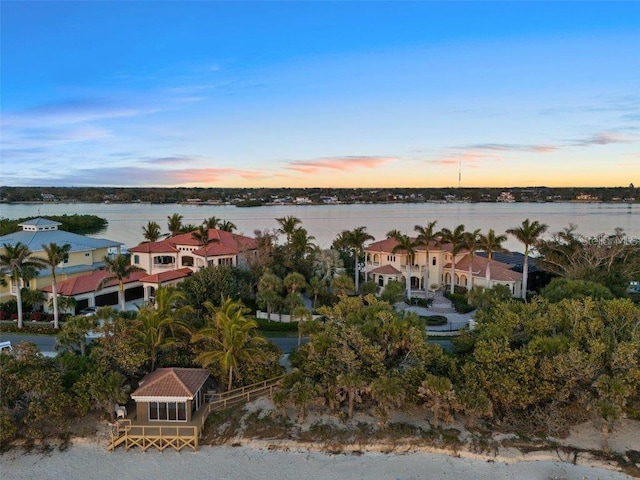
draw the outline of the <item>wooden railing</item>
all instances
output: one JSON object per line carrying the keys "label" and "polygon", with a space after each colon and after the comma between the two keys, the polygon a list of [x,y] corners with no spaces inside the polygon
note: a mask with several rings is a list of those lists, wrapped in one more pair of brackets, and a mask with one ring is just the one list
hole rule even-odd
{"label": "wooden railing", "polygon": [[267,394],[272,397],[274,389],[278,387],[280,382],[284,376],[280,376],[221,393],[205,394],[205,398],[206,402],[202,416],[200,418],[200,429],[202,431],[207,418],[211,412],[224,409],[235,404],[247,402]]}
{"label": "wooden railing", "polygon": [[112,451],[119,445],[124,444],[127,451],[131,448],[138,447],[145,451],[150,448],[155,448],[161,451],[167,448],[173,448],[178,451],[186,447],[192,448],[196,452],[199,444],[199,428],[195,426],[175,425],[177,426],[137,425],[132,425],[130,419],[119,419],[111,426],[111,444],[107,449]]}
{"label": "wooden railing", "polygon": [[161,451],[167,448],[173,448],[178,451],[188,446],[197,452],[199,440],[203,432],[206,420],[211,412],[224,409],[233,405],[250,401],[261,396],[268,394],[272,397],[275,387],[276,389],[284,376],[280,376],[225,392],[205,394],[206,403],[202,406],[194,420],[197,425],[177,425],[173,426],[161,425],[133,425],[130,419],[119,419],[111,425],[111,443],[106,449],[112,451],[120,445],[124,444],[126,449],[138,447],[145,451],[152,447]]}

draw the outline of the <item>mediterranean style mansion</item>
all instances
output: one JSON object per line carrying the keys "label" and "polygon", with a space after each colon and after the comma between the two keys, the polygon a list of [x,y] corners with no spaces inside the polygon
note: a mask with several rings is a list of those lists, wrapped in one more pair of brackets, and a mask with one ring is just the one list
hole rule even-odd
{"label": "mediterranean style mansion", "polygon": [[[406,283],[406,275],[410,275],[411,292],[419,295],[452,284],[468,288],[472,285],[490,287],[500,284],[508,286],[514,296],[521,295],[522,276],[513,265],[495,260],[491,261],[489,279],[487,258],[477,251],[473,256],[466,250],[453,257],[451,245],[432,243],[428,249],[424,245],[416,248],[414,260],[410,262],[406,251],[400,250],[394,252],[398,243],[393,237],[366,245],[364,249],[365,259],[363,268],[365,279],[376,283],[381,291],[391,280]],[[143,242],[129,250],[131,264],[141,269],[124,280],[125,302],[153,302],[156,290],[161,286],[175,285],[205,266],[229,266],[246,268],[259,253],[256,239],[216,229],[209,229],[207,241],[202,243],[190,233],[179,234],[153,242]],[[110,276],[103,258],[120,253],[122,244],[111,240],[93,238],[59,230],[60,223],[42,218],[37,218],[20,224],[21,231],[0,237],[0,251],[5,244],[14,245],[19,242],[29,248],[35,256],[45,258],[44,245],[55,243],[60,246],[71,244],[69,259],[55,268],[58,294],[65,297],[73,297],[76,301],[76,312],[88,307],[110,306],[118,304],[118,281],[114,279],[105,284],[104,280]],[[49,269],[42,269],[33,278],[20,280],[20,286],[43,292],[46,296],[45,309],[52,296],[52,277]],[[8,285],[0,288],[0,302],[14,297],[17,286],[9,278]]]}
{"label": "mediterranean style mansion", "polygon": [[[124,280],[125,302],[153,301],[156,289],[161,286],[175,285],[206,264],[210,266],[221,265],[247,267],[250,258],[257,256],[257,241],[252,238],[215,229],[208,229],[208,244],[205,248],[188,233],[177,235],[155,242],[144,242],[130,249],[131,263],[143,270],[132,274]],[[15,246],[18,242],[27,246],[34,256],[45,259],[44,245],[55,243],[59,246],[71,244],[69,258],[55,268],[58,295],[76,299],[76,312],[85,308],[118,305],[118,280],[103,282],[109,275],[103,258],[121,253],[122,243],[109,240],[90,237],[59,230],[60,223],[42,217],[20,223],[21,231],[0,237],[0,251],[4,250],[4,244]],[[44,305],[45,310],[49,310],[47,305],[52,296],[52,277],[50,269],[42,269],[32,278],[19,280],[20,287],[43,292],[46,298]],[[0,288],[0,301],[7,301],[15,296],[17,285],[7,276],[7,286]]]}
{"label": "mediterranean style mansion", "polygon": [[[366,280],[375,282],[380,288],[384,288],[390,281],[406,282],[406,275],[409,275],[412,292],[425,292],[449,285],[453,281],[454,285],[464,287],[468,289],[472,286],[492,287],[499,284],[509,286],[513,296],[520,296],[522,287],[522,274],[511,269],[509,265],[492,259],[490,267],[490,279],[487,278],[488,259],[477,252],[471,256],[469,251],[460,252],[453,258],[451,245],[432,242],[428,249],[423,244],[415,249],[415,257],[412,263],[406,251],[400,250],[393,253],[399,242],[391,237],[387,239],[371,243],[364,248],[365,257],[364,272]],[[453,279],[451,271],[453,265]]]}

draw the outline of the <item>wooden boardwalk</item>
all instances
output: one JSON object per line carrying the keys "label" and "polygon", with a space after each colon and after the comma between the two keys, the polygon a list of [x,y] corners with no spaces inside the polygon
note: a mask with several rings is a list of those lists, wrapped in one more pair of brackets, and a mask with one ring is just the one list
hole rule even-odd
{"label": "wooden boardwalk", "polygon": [[194,425],[136,425],[129,419],[117,419],[115,423],[111,424],[111,441],[106,450],[113,451],[120,445],[124,445],[126,450],[137,447],[145,451],[152,447],[162,451],[169,447],[179,451],[187,447],[197,451],[206,420],[212,412],[225,409],[231,406],[247,402],[266,395],[271,396],[284,376],[274,378],[225,392],[205,394],[206,402],[197,414]]}

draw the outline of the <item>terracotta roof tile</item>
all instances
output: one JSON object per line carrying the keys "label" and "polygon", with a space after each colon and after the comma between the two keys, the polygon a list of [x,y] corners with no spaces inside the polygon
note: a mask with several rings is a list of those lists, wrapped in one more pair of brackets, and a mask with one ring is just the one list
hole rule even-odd
{"label": "terracotta roof tile", "polygon": [[145,376],[141,382],[139,388],[130,396],[135,400],[147,398],[167,397],[186,398],[192,398],[207,380],[209,377],[209,370],[196,368],[160,368],[155,371]]}
{"label": "terracotta roof tile", "polygon": [[[87,275],[78,276],[57,283],[58,294],[64,296],[71,296],[96,291],[101,281],[112,274],[105,270],[99,270]],[[140,272],[135,272],[124,280],[125,284],[139,281],[148,274],[144,271]],[[118,281],[115,279],[106,283],[103,288],[118,285]],[[44,292],[52,292],[52,287],[50,285],[42,289]]]}
{"label": "terracotta roof tile", "polygon": [[189,276],[193,273],[191,269],[186,267],[178,269],[167,271],[143,277],[139,280],[144,283],[150,283],[159,284],[165,282],[182,278]]}
{"label": "terracotta roof tile", "polygon": [[370,273],[376,274],[395,275],[401,275],[401,272],[391,265],[387,264],[389,265],[384,265],[377,268],[371,271]]}
{"label": "terracotta roof tile", "polygon": [[[225,231],[214,229],[209,229],[208,234],[209,238],[212,242],[207,246],[207,256],[234,255],[247,250],[257,249],[257,243],[255,239]],[[144,242],[128,250],[131,252],[138,253],[174,253],[179,251],[179,246],[199,247],[202,245],[193,237],[191,232],[173,236],[158,242]],[[204,249],[200,248],[194,251],[197,255],[204,255]]]}

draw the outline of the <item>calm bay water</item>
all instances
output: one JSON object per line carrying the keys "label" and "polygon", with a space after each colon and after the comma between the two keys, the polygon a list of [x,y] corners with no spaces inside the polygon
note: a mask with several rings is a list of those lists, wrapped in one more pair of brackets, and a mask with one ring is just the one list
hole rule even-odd
{"label": "calm bay water", "polygon": [[[480,229],[484,231],[492,228],[498,233],[517,226],[526,218],[548,224],[552,233],[574,223],[580,233],[587,235],[612,232],[617,227],[622,227],[630,238],[640,238],[640,204],[573,203],[469,203],[373,204],[298,206],[293,205],[244,208],[229,206],[204,206],[169,204],[44,203],[40,204],[0,204],[0,215],[5,218],[20,218],[39,215],[92,214],[106,218],[110,225],[96,236],[122,242],[129,248],[142,242],[142,227],[149,221],[156,221],[166,231],[167,217],[175,212],[183,216],[183,223],[201,224],[204,219],[212,216],[231,221],[237,226],[237,232],[252,236],[255,229],[275,229],[279,225],[275,219],[291,215],[300,218],[303,226],[321,247],[327,248],[341,231],[363,226],[378,240],[383,239],[389,230],[394,229],[414,235],[414,226],[437,220],[437,228],[451,228],[463,223],[467,230]],[[504,246],[515,251],[522,251],[521,245],[510,237]]]}

